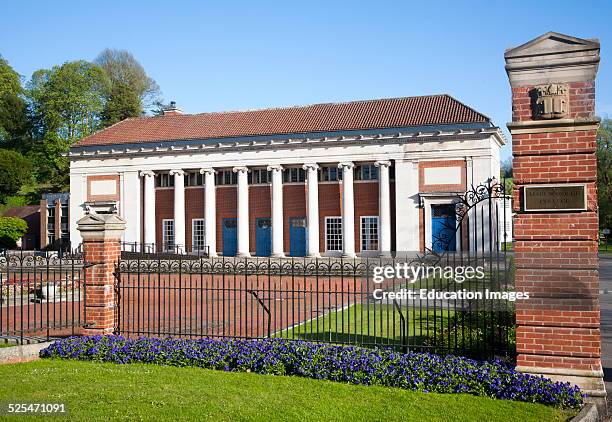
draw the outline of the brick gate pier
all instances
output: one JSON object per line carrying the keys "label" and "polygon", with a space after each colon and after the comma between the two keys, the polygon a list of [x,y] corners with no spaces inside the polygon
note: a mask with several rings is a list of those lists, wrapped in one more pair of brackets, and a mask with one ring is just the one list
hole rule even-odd
{"label": "brick gate pier", "polygon": [[595,400],[603,401],[605,396],[601,358],[598,262],[597,254],[598,220],[597,197],[596,133],[599,121],[595,116],[595,79],[598,67],[600,46],[598,40],[582,39],[551,32],[505,52],[506,68],[512,90],[512,122],[507,124],[513,139],[514,209],[516,213],[514,224],[516,260],[516,290],[530,292],[530,299],[516,304],[518,371],[545,375],[554,379],[576,383]]}

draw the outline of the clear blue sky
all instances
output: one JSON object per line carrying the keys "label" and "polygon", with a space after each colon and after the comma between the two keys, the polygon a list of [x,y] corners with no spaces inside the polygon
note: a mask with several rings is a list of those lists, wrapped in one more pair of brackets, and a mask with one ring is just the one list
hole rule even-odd
{"label": "clear blue sky", "polygon": [[[489,116],[504,129],[511,116],[510,93],[503,60],[504,49],[521,44],[550,30],[585,38],[599,37],[602,45],[602,57],[597,83],[597,113],[612,116],[612,85],[610,65],[612,58],[612,5],[608,2],[565,1],[487,2],[327,2],[310,1],[248,2],[174,1],[39,2],[29,1],[8,2],[2,6],[2,40],[0,52],[26,80],[34,70],[77,59],[91,60],[105,47],[130,50],[160,86],[166,101],[173,100],[188,113],[244,109],[402,96],[448,93]],[[505,148],[504,158],[510,154],[509,148]]]}

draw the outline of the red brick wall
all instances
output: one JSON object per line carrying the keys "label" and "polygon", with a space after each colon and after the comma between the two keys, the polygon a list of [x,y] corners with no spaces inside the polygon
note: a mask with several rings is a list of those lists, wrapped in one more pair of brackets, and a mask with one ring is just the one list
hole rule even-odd
{"label": "red brick wall", "polygon": [[163,240],[162,233],[162,219],[174,219],[174,192],[173,188],[163,188],[161,189],[156,189],[155,201],[156,237],[156,242],[159,248],[161,248]]}
{"label": "red brick wall", "polygon": [[249,188],[249,235],[250,251],[254,252],[256,249],[256,222],[258,218],[271,218],[271,185],[251,185]]}
{"label": "red brick wall", "polygon": [[377,181],[366,181],[354,182],[355,226],[355,250],[357,253],[361,252],[361,216],[379,216],[379,182]]}
{"label": "red brick wall", "polygon": [[217,251],[221,253],[223,250],[222,227],[224,217],[225,218],[237,218],[237,186],[220,186],[216,188],[216,215],[217,235],[216,239],[217,243]]}
{"label": "red brick wall", "polygon": [[[437,192],[460,191],[466,191],[466,164],[465,160],[447,160],[445,161],[423,161],[419,162],[419,192]],[[456,181],[454,184],[437,184],[429,185],[425,184],[425,178],[424,174],[426,168],[442,168],[445,167],[461,167],[461,179]]]}
{"label": "red brick wall", "polygon": [[[598,220],[596,194],[596,132],[592,129],[554,128],[555,120],[551,120],[547,123],[555,129],[542,133],[513,134],[514,176],[514,208],[517,213],[514,220],[515,280],[517,291],[528,291],[531,299],[516,302],[517,331],[517,364],[524,367],[561,368],[580,370],[600,370],[600,323],[598,298],[597,253]],[[532,213],[522,212],[523,186],[532,184],[561,183],[565,182],[585,183],[587,187],[587,210],[583,212]],[[592,118],[594,114],[594,85],[589,83],[570,83],[568,118]],[[520,87],[512,89],[513,105],[513,121],[526,123],[533,118],[530,93],[534,87]]]}
{"label": "red brick wall", "polygon": [[283,208],[284,230],[284,250],[288,255],[290,250],[290,232],[289,219],[292,217],[302,217],[306,218],[307,214],[306,209],[306,195],[305,184],[285,184],[283,187]]}
{"label": "red brick wall", "polygon": [[185,188],[185,212],[186,216],[185,223],[186,224],[185,231],[185,239],[188,250],[192,250],[192,220],[196,218],[204,218],[204,186],[199,186],[197,187],[193,187]]}
{"label": "red brick wall", "polygon": [[[589,118],[593,116],[595,111],[595,84],[590,82],[574,82],[569,84],[569,113],[568,118]],[[512,107],[513,121],[527,121],[532,120],[533,116],[532,109],[533,98],[532,93],[535,86],[522,86],[512,88]]]}
{"label": "red brick wall", "polygon": [[319,221],[320,252],[323,253],[326,251],[325,236],[325,217],[341,217],[341,184],[337,182],[334,183],[319,183],[318,189],[319,191],[319,215],[320,223]]}

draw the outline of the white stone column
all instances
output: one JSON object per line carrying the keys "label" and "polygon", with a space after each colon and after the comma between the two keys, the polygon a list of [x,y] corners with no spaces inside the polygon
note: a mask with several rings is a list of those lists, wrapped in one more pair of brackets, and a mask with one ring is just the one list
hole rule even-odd
{"label": "white stone column", "polygon": [[319,215],[318,192],[318,172],[319,166],[315,163],[308,163],[303,165],[303,169],[307,172],[307,231],[308,235],[307,252],[307,257],[320,257],[319,246]]}
{"label": "white stone column", "polygon": [[143,205],[144,217],[144,231],[143,242],[144,244],[142,250],[144,252],[155,252],[156,235],[155,212],[155,173],[152,171],[143,171],[139,173],[144,180],[144,201]]}
{"label": "white stone column", "polygon": [[234,167],[233,170],[237,175],[238,182],[237,215],[238,219],[237,224],[238,239],[237,246],[237,256],[242,257],[250,257],[249,232],[249,200],[248,177],[248,169],[245,165],[238,167]]}
{"label": "white stone column", "polygon": [[211,168],[203,168],[199,172],[204,175],[204,184],[205,186],[204,199],[205,231],[205,247],[206,245],[210,257],[217,257],[216,244],[216,198],[215,171]]}
{"label": "white stone column", "polygon": [[271,204],[272,236],[272,257],[284,257],[285,255],[283,251],[284,241],[283,198],[283,184],[282,175],[283,167],[280,165],[272,165],[267,167],[267,171],[272,172],[271,195]]}
{"label": "white stone column", "polygon": [[388,254],[391,250],[391,228],[390,197],[389,168],[391,165],[391,161],[378,161],[374,163],[379,170],[379,251],[384,254]]}
{"label": "white stone column", "polygon": [[338,168],[342,169],[343,173],[342,178],[342,227],[343,249],[343,257],[350,258],[355,257],[355,247],[354,218],[355,220],[354,205],[353,172],[354,166],[353,162],[343,162],[338,165]]}
{"label": "white stone column", "polygon": [[185,172],[180,169],[174,169],[169,172],[170,175],[174,176],[174,238],[175,250],[180,253],[186,251],[185,226],[185,199],[184,178]]}

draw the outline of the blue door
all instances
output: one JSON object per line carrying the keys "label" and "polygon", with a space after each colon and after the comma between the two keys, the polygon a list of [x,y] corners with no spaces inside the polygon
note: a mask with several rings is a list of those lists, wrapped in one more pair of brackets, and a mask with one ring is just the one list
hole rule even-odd
{"label": "blue door", "polygon": [[289,219],[290,233],[290,256],[306,256],[306,220],[304,217],[293,217]]}
{"label": "blue door", "polygon": [[432,235],[432,251],[437,252],[456,251],[456,243],[455,239],[456,227],[456,223],[455,206],[452,204],[443,204],[439,205],[431,205],[432,215],[431,229]]}
{"label": "blue door", "polygon": [[237,252],[237,218],[225,218],[222,222],[222,229],[223,251],[223,256],[235,256]]}
{"label": "blue door", "polygon": [[257,218],[256,221],[256,256],[270,256],[271,252],[271,222],[270,218]]}

